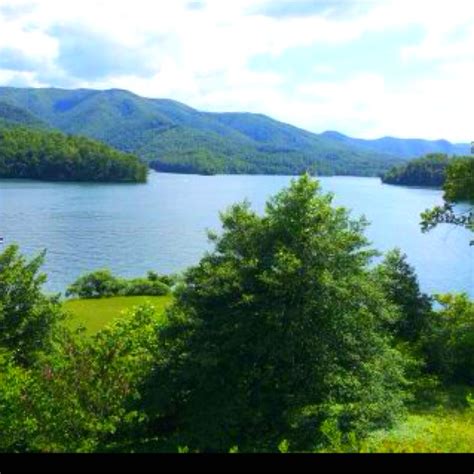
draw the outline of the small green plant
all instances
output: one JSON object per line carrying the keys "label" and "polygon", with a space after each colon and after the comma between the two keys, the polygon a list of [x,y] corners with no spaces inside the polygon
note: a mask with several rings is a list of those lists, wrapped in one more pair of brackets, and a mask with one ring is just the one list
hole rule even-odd
{"label": "small green plant", "polygon": [[283,454],[287,454],[289,451],[290,444],[288,440],[287,439],[283,439],[278,446],[278,448],[279,452]]}

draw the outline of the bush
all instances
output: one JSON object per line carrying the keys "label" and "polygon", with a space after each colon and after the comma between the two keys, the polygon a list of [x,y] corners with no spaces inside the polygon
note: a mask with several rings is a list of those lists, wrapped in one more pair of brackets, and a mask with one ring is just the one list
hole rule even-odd
{"label": "bush", "polygon": [[44,253],[28,261],[20,254],[17,246],[11,245],[0,256],[0,346],[10,351],[15,361],[24,365],[31,364],[39,351],[45,350],[49,347],[54,327],[64,317],[58,296],[49,297],[42,294],[42,287],[46,280],[46,275],[38,273],[44,261]]}
{"label": "bush", "polygon": [[147,279],[143,278],[139,278],[124,282],[119,294],[125,296],[163,296],[169,294],[170,288],[164,283],[160,281],[151,281]]}
{"label": "bush", "polygon": [[406,255],[401,253],[398,248],[387,253],[382,263],[375,268],[375,275],[378,281],[382,286],[389,300],[399,308],[399,312],[400,318],[390,326],[396,337],[402,340],[412,342],[416,342],[427,325],[432,309],[432,302],[429,296],[421,292],[416,274],[414,268],[408,264]]}
{"label": "bush", "polygon": [[147,278],[140,278],[128,280],[114,277],[109,270],[99,270],[82,276],[67,289],[66,296],[70,297],[73,296],[81,298],[104,298],[116,296],[163,296],[170,293],[170,285],[173,284],[173,277],[169,276],[161,276],[153,272],[148,272]]}
{"label": "bush", "polygon": [[447,382],[458,383],[474,384],[474,302],[465,294],[436,295],[436,301],[441,305],[441,309],[437,311],[432,315],[430,323],[425,331],[422,342],[427,361],[427,367],[430,372],[438,374]]}
{"label": "bush", "polygon": [[113,276],[109,270],[103,269],[105,270],[98,270],[80,277],[80,278],[67,289],[66,296],[76,296],[80,298],[99,298],[110,297],[118,295],[123,286],[120,280]]}
{"label": "bush", "polygon": [[130,407],[132,401],[138,402],[140,398],[139,387],[150,371],[157,346],[156,331],[157,317],[152,306],[145,306],[116,321],[109,327],[91,338],[65,331],[58,337],[56,347],[47,354],[30,370],[23,370],[0,358],[0,452],[92,452],[102,450],[111,439],[118,439],[139,428],[144,415]]}

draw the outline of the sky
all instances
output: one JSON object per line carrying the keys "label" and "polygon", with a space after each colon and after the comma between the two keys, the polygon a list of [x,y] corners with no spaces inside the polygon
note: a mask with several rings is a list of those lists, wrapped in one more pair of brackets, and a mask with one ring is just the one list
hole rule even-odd
{"label": "sky", "polygon": [[362,138],[375,138],[383,136],[415,137],[463,142],[474,140],[474,2],[470,0],[376,0],[369,1],[337,0],[0,0],[0,86],[125,89],[146,97],[175,99],[201,110],[220,112],[237,111],[261,113],[317,133],[332,130]]}

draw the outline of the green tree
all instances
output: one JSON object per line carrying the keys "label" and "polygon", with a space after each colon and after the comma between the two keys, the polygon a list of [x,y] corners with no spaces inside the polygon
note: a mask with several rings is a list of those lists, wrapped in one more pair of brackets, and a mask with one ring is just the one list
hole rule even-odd
{"label": "green tree", "polygon": [[160,275],[154,272],[148,272],[146,278],[125,279],[116,277],[107,269],[102,269],[81,276],[71,285],[67,288],[66,296],[70,297],[89,298],[104,298],[116,296],[161,296],[169,294],[171,290],[170,286],[174,284],[174,276]]}
{"label": "green tree", "polygon": [[375,275],[382,286],[390,301],[398,307],[400,311],[400,318],[393,325],[393,329],[396,336],[401,339],[412,342],[417,341],[426,325],[432,309],[431,298],[427,295],[421,292],[416,274],[414,268],[409,265],[406,255],[401,253],[398,248],[387,253],[382,263],[378,265],[375,271]]}
{"label": "green tree", "polygon": [[77,279],[73,284],[69,286],[66,292],[66,296],[76,296],[80,298],[99,298],[115,296],[119,293],[123,286],[122,282],[117,278],[107,269],[102,269],[84,275]]}
{"label": "green tree", "polygon": [[47,296],[42,293],[42,288],[47,276],[38,272],[44,261],[44,252],[36,257],[28,261],[20,255],[18,246],[12,244],[0,255],[0,346],[11,352],[16,362],[26,365],[31,364],[39,351],[47,350],[51,343],[51,339],[55,325],[63,318],[62,308],[58,296]]}
{"label": "green tree", "polygon": [[423,339],[423,348],[426,355],[428,370],[442,377],[445,382],[454,383],[474,384],[474,302],[465,294],[448,294],[446,295],[437,295],[436,300],[442,307],[431,316],[430,324],[426,327]]}
{"label": "green tree", "polygon": [[385,325],[398,317],[396,308],[386,300],[383,290],[375,283],[367,264],[375,253],[368,248],[363,232],[366,225],[365,220],[351,220],[345,208],[332,208],[332,196],[321,194],[319,184],[306,174],[269,201],[263,217],[252,212],[247,203],[235,205],[222,215],[223,232],[222,236],[210,235],[216,249],[204,257],[199,265],[189,270],[168,314],[169,322],[159,333],[161,352],[154,374],[148,385],[148,409],[156,430],[165,419],[183,439],[182,445],[205,451],[227,451],[237,445],[241,451],[276,451],[284,438],[295,449],[309,449],[326,438],[321,430],[325,421],[332,420],[343,433],[355,432],[361,434],[372,428],[389,425],[402,409],[404,376],[402,355],[392,347]]}
{"label": "green tree", "polygon": [[6,357],[0,358],[0,452],[92,452],[103,450],[110,443],[128,438],[140,426],[143,419],[142,413],[132,408],[131,401],[135,400],[139,404],[140,394],[138,389],[151,370],[157,343],[156,333],[157,315],[153,307],[144,306],[119,319],[106,329],[91,338],[65,330],[57,333],[54,347],[29,370],[15,365]]}
{"label": "green tree", "polygon": [[388,184],[414,186],[429,186],[440,187],[444,184],[446,177],[446,170],[451,160],[446,154],[433,153],[421,158],[412,160],[405,164],[394,167],[382,176],[382,181]]}
{"label": "green tree", "polygon": [[[421,224],[423,232],[429,231],[440,224],[446,223],[459,226],[464,227],[474,232],[474,208],[470,205],[466,205],[460,209],[455,205],[462,202],[469,203],[474,203],[474,157],[464,157],[462,158],[454,159],[449,165],[447,169],[447,175],[444,187],[445,192],[444,197],[445,202],[444,206],[437,206],[430,210],[425,211],[421,216],[422,220]],[[474,246],[474,239],[470,244]]]}

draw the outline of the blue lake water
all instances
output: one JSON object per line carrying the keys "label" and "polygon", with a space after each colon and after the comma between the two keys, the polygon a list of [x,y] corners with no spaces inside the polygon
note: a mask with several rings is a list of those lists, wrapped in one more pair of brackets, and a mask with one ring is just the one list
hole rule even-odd
{"label": "blue lake water", "polygon": [[[246,197],[257,211],[262,211],[267,198],[289,184],[291,177],[259,176],[206,176],[162,174],[152,172],[148,183],[143,185],[52,183],[25,181],[0,180],[0,235],[4,237],[6,244],[17,242],[25,254],[32,255],[46,247],[47,251],[45,270],[49,275],[48,291],[62,291],[81,274],[99,268],[110,268],[114,273],[124,276],[139,276],[152,269],[163,273],[180,271],[197,262],[208,247],[206,229],[219,230],[219,211]],[[354,216],[365,215],[371,223],[366,233],[375,248],[382,251],[398,246],[409,256],[409,261],[417,270],[423,290],[429,292],[465,291],[474,297],[474,248],[468,246],[473,235],[463,229],[450,226],[441,226],[428,234],[422,234],[419,226],[420,212],[442,202],[442,192],[437,190],[387,186],[375,178],[331,177],[320,179],[323,189],[335,193],[335,203],[351,208]]]}

